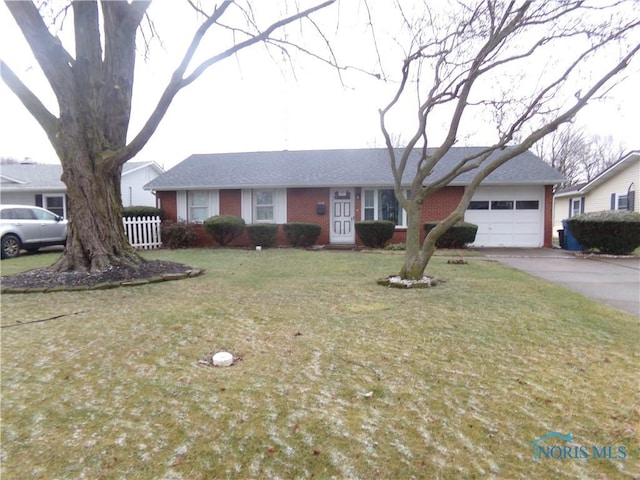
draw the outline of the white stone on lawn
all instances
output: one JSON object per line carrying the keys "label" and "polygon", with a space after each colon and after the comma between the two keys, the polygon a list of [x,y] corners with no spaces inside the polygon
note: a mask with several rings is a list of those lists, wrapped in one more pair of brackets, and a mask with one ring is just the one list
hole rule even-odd
{"label": "white stone on lawn", "polygon": [[221,367],[231,366],[233,362],[233,355],[228,352],[219,352],[214,354],[212,358],[213,364],[215,366],[223,366]]}

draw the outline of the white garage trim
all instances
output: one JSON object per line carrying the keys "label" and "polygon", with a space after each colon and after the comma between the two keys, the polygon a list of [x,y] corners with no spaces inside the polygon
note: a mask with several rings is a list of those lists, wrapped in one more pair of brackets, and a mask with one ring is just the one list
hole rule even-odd
{"label": "white garage trim", "polygon": [[520,187],[480,187],[472,198],[472,202],[465,214],[465,221],[478,225],[478,231],[473,246],[496,247],[542,247],[544,243],[544,186],[522,186]]}

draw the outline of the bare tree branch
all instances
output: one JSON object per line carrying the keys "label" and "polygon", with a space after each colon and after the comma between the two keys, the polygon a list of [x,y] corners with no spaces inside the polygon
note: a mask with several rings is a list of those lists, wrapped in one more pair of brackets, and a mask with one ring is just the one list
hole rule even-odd
{"label": "bare tree branch", "polygon": [[56,133],[56,126],[57,118],[44,105],[40,100],[20,79],[9,67],[4,61],[0,60],[0,76],[5,83],[18,98],[44,130],[48,137],[54,138]]}
{"label": "bare tree branch", "polygon": [[59,39],[50,34],[36,6],[31,1],[11,0],[6,2],[7,7],[22,31],[30,47],[59,101],[66,96],[68,91],[73,85],[73,77],[71,68],[74,63],[74,59],[63,47]]}
{"label": "bare tree branch", "polygon": [[[413,46],[402,65],[399,84],[390,102],[380,112],[380,126],[387,148],[397,200],[408,211],[407,250],[401,275],[407,278],[419,278],[434,250],[438,237],[461,218],[478,186],[490,174],[509,160],[531,148],[535,143],[568,122],[592,100],[602,95],[637,54],[640,46],[631,42],[640,25],[638,18],[625,18],[622,11],[611,10],[612,16],[605,21],[601,14],[611,8],[623,5],[622,1],[596,8],[581,0],[550,2],[485,0],[472,5],[464,1],[451,2],[461,10],[454,13],[442,8],[437,16],[429,7],[413,24],[402,11],[403,21],[411,30],[408,40]],[[434,169],[455,144],[473,113],[472,107],[484,108],[483,116],[492,112],[497,123],[495,138],[491,145],[464,158],[432,178]],[[419,247],[421,211],[425,199],[469,171],[474,174],[459,204],[436,228],[432,229]],[[398,152],[392,142],[386,116],[411,92],[406,86],[415,84],[417,121],[409,138]],[[527,62],[539,58],[544,48],[562,48],[573,43],[580,47],[540,73],[537,83],[532,79],[530,89],[518,94],[514,85],[501,89],[501,80],[526,79]],[[442,112],[446,113],[447,125],[444,137],[435,148],[429,148],[428,120]],[[602,53],[615,45],[623,52],[618,62],[604,72]],[[569,84],[580,79],[581,89],[572,97]],[[403,192],[407,177],[411,183],[411,199]],[[597,58],[600,73],[596,75],[590,65]],[[408,165],[415,165],[415,170],[408,178],[405,174]],[[503,72],[508,75],[519,72],[520,76],[502,77]]]}
{"label": "bare tree branch", "polygon": [[278,21],[274,23],[262,32],[245,40],[202,62],[186,78],[184,75],[204,35],[213,24],[217,23],[232,2],[225,2],[215,10],[213,14],[203,23],[196,33],[180,65],[176,70],[153,112],[141,130],[127,146],[112,155],[113,159],[119,163],[124,163],[140,151],[155,131],[168,109],[176,94],[183,88],[190,84],[209,68],[222,60],[231,56],[243,49],[260,42],[267,40],[273,32],[284,26],[309,16],[313,13],[335,3],[336,0],[327,0],[327,1]]}

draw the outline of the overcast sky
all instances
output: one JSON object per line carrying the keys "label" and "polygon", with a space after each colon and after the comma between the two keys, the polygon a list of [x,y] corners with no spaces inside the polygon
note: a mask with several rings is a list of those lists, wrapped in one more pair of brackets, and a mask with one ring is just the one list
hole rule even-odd
{"label": "overcast sky", "polygon": [[[224,61],[178,95],[155,135],[134,161],[153,160],[168,169],[191,154],[243,151],[346,148],[383,146],[378,120],[378,109],[391,99],[392,87],[367,75],[352,72],[344,77],[346,85],[342,85],[335,71],[308,58],[299,63],[293,76],[274,51],[275,60],[259,45],[237,56]],[[137,79],[130,133],[134,134],[153,107],[193,32],[197,19],[187,11],[177,22],[175,9],[167,2],[155,2],[150,11],[164,44],[154,43],[148,63],[139,58],[136,73]],[[637,58],[627,71],[628,79],[612,91],[607,101],[595,103],[580,114],[576,121],[594,135],[609,136],[629,150],[640,148],[640,97],[638,93],[640,62]],[[0,81],[0,157],[29,158],[42,163],[56,163],[57,159],[44,133],[6,86]],[[52,111],[56,110],[55,102],[26,43],[3,2],[0,6],[0,56],[45,102]],[[355,47],[369,39],[364,28],[350,28],[340,25],[343,33],[339,40]],[[478,129],[460,141],[466,144],[484,145],[494,140]],[[321,19],[334,21],[329,11]]]}

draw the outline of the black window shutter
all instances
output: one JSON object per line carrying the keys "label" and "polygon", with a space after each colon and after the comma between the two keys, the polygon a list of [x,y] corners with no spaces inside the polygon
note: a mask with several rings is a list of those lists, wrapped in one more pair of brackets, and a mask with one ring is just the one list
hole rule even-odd
{"label": "black window shutter", "polygon": [[43,207],[43,195],[41,194],[36,194],[35,197],[35,206],[42,207]]}
{"label": "black window shutter", "polygon": [[627,209],[630,211],[634,211],[635,205],[635,191],[629,191],[628,194],[627,205]]}
{"label": "black window shutter", "polygon": [[580,200],[580,213],[584,213],[585,205],[585,198],[583,195]]}
{"label": "black window shutter", "polygon": [[615,210],[616,208],[616,194],[614,193],[611,194],[610,210]]}

